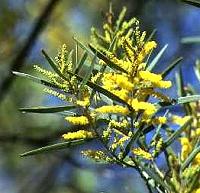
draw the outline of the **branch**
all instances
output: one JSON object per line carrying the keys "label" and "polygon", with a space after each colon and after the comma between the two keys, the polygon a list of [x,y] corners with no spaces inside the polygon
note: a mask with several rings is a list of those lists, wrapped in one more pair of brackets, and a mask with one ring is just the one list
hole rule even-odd
{"label": "branch", "polygon": [[45,7],[41,13],[37,20],[33,26],[32,30],[21,49],[17,55],[12,61],[10,65],[10,71],[7,77],[5,78],[0,86],[0,104],[11,86],[14,79],[14,77],[11,72],[14,71],[19,71],[22,67],[23,66],[27,56],[28,56],[32,49],[39,35],[44,29],[47,24],[51,14],[60,0],[50,0]]}

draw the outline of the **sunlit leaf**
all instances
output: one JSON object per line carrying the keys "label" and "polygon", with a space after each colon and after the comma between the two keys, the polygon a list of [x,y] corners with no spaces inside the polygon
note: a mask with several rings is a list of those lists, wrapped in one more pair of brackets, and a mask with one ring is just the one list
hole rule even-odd
{"label": "sunlit leaf", "polygon": [[200,100],[200,95],[190,95],[192,96],[179,97],[177,100],[177,104],[182,104],[191,102],[195,102]]}
{"label": "sunlit leaf", "polygon": [[181,43],[186,44],[193,44],[197,43],[198,45],[200,42],[200,36],[195,36],[191,37],[185,37],[181,39]]}
{"label": "sunlit leaf", "polygon": [[160,59],[164,53],[168,46],[168,44],[166,44],[159,52],[154,58],[147,68],[148,71],[152,71]]}

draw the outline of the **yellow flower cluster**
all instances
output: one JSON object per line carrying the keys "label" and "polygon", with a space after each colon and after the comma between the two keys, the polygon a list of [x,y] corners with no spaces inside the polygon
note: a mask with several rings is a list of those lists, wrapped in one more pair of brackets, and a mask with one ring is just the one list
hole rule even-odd
{"label": "yellow flower cluster", "polygon": [[185,116],[183,117],[175,115],[172,117],[172,121],[173,123],[181,126],[185,124],[190,118],[190,116]]}
{"label": "yellow flower cluster", "polygon": [[87,117],[85,116],[78,116],[76,117],[66,117],[65,120],[66,120],[70,123],[76,125],[85,125],[89,124],[89,121]]}
{"label": "yellow flower cluster", "polygon": [[116,120],[111,120],[109,123],[109,127],[122,128],[126,128],[129,124],[127,120],[123,120],[122,122],[114,121]]}
{"label": "yellow flower cluster", "polygon": [[89,131],[81,130],[74,132],[68,132],[67,134],[63,134],[62,136],[65,140],[69,140],[80,139],[93,138],[95,136],[93,132]]}
{"label": "yellow flower cluster", "polygon": [[130,104],[131,104],[131,105],[135,111],[144,110],[144,114],[148,116],[150,116],[154,114],[157,110],[154,104],[146,102],[141,102],[136,99],[133,99]]}
{"label": "yellow flower cluster", "polygon": [[[181,153],[181,160],[185,160],[191,152],[193,149],[192,141],[191,141],[186,137],[181,137],[180,140],[182,146]],[[194,159],[193,163],[196,164],[200,164],[200,153],[198,153]]]}
{"label": "yellow flower cluster", "polygon": [[103,106],[95,109],[95,112],[100,113],[106,113],[104,114],[109,113],[117,114],[128,115],[129,113],[129,112],[128,108],[118,105],[112,105],[108,106]]}
{"label": "yellow flower cluster", "polygon": [[113,161],[112,160],[111,158],[106,155],[103,151],[99,150],[85,150],[80,152],[85,156],[90,158],[98,162],[99,161],[104,161],[102,160],[109,162]]}
{"label": "yellow flower cluster", "polygon": [[133,154],[141,157],[148,160],[152,160],[153,159],[151,154],[148,152],[147,152],[140,148],[136,148],[132,150],[132,152]]}
{"label": "yellow flower cluster", "polygon": [[155,41],[150,41],[146,43],[145,43],[144,47],[140,53],[139,54],[137,60],[138,63],[141,63],[150,52],[151,51],[155,48],[157,47],[157,45]]}
{"label": "yellow flower cluster", "polygon": [[162,116],[154,118],[153,123],[155,124],[159,124],[157,125],[161,124],[165,124],[167,122],[167,118],[165,117]]}
{"label": "yellow flower cluster", "polygon": [[192,192],[193,193],[200,193],[200,188],[197,189]]}
{"label": "yellow flower cluster", "polygon": [[156,74],[148,71],[140,71],[139,74],[139,76],[142,80],[149,81],[155,86],[161,88],[170,88],[172,85],[171,81],[164,81],[162,80],[162,76],[160,74]]}
{"label": "yellow flower cluster", "polygon": [[128,91],[132,91],[134,87],[133,83],[130,82],[128,76],[124,75],[126,74],[109,73],[105,73],[102,79],[102,82],[105,88],[107,88],[109,90],[116,89],[118,87],[122,87],[120,88],[127,89]]}

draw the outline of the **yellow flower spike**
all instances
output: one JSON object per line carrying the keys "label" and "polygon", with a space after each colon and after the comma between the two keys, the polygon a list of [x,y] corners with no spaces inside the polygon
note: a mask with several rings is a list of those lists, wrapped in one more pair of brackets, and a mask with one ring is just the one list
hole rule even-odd
{"label": "yellow flower spike", "polygon": [[171,87],[172,86],[172,82],[170,81],[162,81],[164,80],[157,82],[155,85],[160,88],[165,88],[166,89]]}
{"label": "yellow flower spike", "polygon": [[103,106],[95,109],[95,112],[100,113],[112,113],[117,114],[128,115],[129,113],[129,112],[128,108],[118,105],[112,105],[108,106]]}
{"label": "yellow flower spike", "polygon": [[94,133],[90,131],[80,130],[79,131],[73,132],[68,132],[67,134],[63,134],[62,137],[66,140],[82,139],[83,139],[96,137],[95,136]]}
{"label": "yellow flower spike", "polygon": [[76,117],[66,117],[65,120],[66,120],[70,123],[76,125],[85,125],[89,124],[89,121],[87,117],[85,116],[78,116]]}
{"label": "yellow flower spike", "polygon": [[200,128],[197,128],[196,130],[196,134],[199,138],[200,134]]}
{"label": "yellow flower spike", "polygon": [[144,79],[142,80],[150,81],[154,83],[156,83],[162,80],[162,76],[161,75],[152,73],[148,71],[140,71],[139,74],[140,78]]}
{"label": "yellow flower spike", "polygon": [[143,158],[148,160],[152,160],[153,159],[152,155],[148,152],[147,152],[140,148],[136,148],[132,150],[132,153]]}
{"label": "yellow flower spike", "polygon": [[145,54],[146,53],[147,54],[153,49],[157,47],[157,43],[154,41],[150,41],[148,42],[144,45]]}
{"label": "yellow flower spike", "polygon": [[181,153],[181,160],[185,160],[188,156],[191,151],[192,151],[192,147],[188,138],[184,137],[182,137],[181,139],[180,137],[180,142],[182,146]]}
{"label": "yellow flower spike", "polygon": [[126,75],[122,74],[110,73],[106,73],[105,75],[104,73],[103,79],[103,81],[102,79],[104,85],[107,86],[105,85],[110,84],[115,85],[128,90],[132,91],[134,87],[133,83],[130,82],[129,79]]}
{"label": "yellow flower spike", "polygon": [[155,105],[147,102],[140,102],[136,99],[133,99],[131,103],[131,105],[135,111],[143,110],[146,112],[143,112],[147,115],[151,115],[154,114],[157,110],[155,106],[153,106]]}
{"label": "yellow flower spike", "polygon": [[190,118],[190,116],[186,116],[182,117],[174,115],[172,118],[172,121],[173,123],[181,126],[185,124]]}
{"label": "yellow flower spike", "polygon": [[198,153],[195,158],[194,161],[195,164],[199,165],[200,163],[200,153]]}
{"label": "yellow flower spike", "polygon": [[156,117],[153,121],[154,124],[165,124],[167,122],[167,118],[165,117],[159,116],[161,117]]}
{"label": "yellow flower spike", "polygon": [[81,151],[82,155],[87,157],[93,159],[98,162],[99,161],[106,160],[104,161],[111,162],[112,160],[112,159],[106,155],[103,151],[99,150],[83,150],[85,151]]}
{"label": "yellow flower spike", "polygon": [[89,97],[86,97],[82,100],[78,100],[77,99],[76,104],[80,106],[85,107],[90,105]]}
{"label": "yellow flower spike", "polygon": [[197,189],[192,192],[193,193],[200,193],[200,188]]}

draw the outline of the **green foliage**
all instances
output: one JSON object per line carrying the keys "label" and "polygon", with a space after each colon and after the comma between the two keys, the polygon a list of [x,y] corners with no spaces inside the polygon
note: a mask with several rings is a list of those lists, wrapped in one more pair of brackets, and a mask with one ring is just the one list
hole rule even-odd
{"label": "green foliage", "polygon": [[[62,99],[66,105],[55,107],[45,107],[23,108],[19,110],[23,112],[40,113],[58,113],[67,111],[72,112],[73,116],[68,115],[64,118],[69,124],[82,127],[78,131],[68,132],[63,135],[65,142],[43,147],[35,150],[29,151],[20,156],[27,156],[71,147],[73,145],[79,145],[93,139],[100,141],[104,148],[100,149],[87,149],[82,152],[84,156],[97,161],[102,161],[136,169],[144,180],[150,192],[155,191],[169,193],[176,193],[180,192],[189,193],[191,189],[199,188],[199,183],[195,182],[193,186],[188,187],[189,181],[196,173],[191,174],[185,177],[184,173],[188,167],[194,167],[198,172],[199,154],[199,133],[193,129],[200,127],[199,120],[194,113],[195,111],[194,103],[200,100],[200,96],[190,90],[186,92],[184,88],[181,71],[176,76],[179,97],[174,99],[162,92],[162,89],[168,89],[172,86],[172,82],[165,79],[170,72],[177,66],[182,59],[182,57],[177,58],[165,69],[159,75],[152,72],[167,48],[166,44],[153,59],[150,55],[157,45],[156,41],[151,40],[155,31],[148,37],[145,32],[141,32],[139,22],[135,17],[127,21],[125,19],[126,8],[123,8],[117,19],[113,18],[111,6],[103,26],[103,33],[99,33],[97,29],[92,28],[91,33],[91,42],[86,46],[76,38],[74,38],[76,45],[75,50],[67,51],[66,45],[62,46],[54,60],[42,49],[42,53],[53,70],[52,72],[35,65],[35,69],[48,79],[44,80],[24,73],[14,72],[14,74],[30,79],[45,86],[45,92]],[[169,112],[170,108],[163,115],[161,110],[175,105],[182,105],[186,108],[192,109],[192,111],[186,111],[186,116],[180,117]],[[163,151],[168,165],[169,172],[161,170],[156,163],[159,156]],[[178,155],[171,145],[176,142],[181,143],[182,149]],[[147,134],[150,132],[154,133],[151,141],[147,141]],[[79,49],[83,51],[82,55],[79,60]],[[170,126],[173,124],[177,125],[177,130]],[[195,124],[199,124],[194,126],[193,119],[197,119]],[[150,98],[155,98],[156,102],[152,102]],[[192,137],[192,130],[196,134]],[[198,141],[194,144],[191,140]]]}

